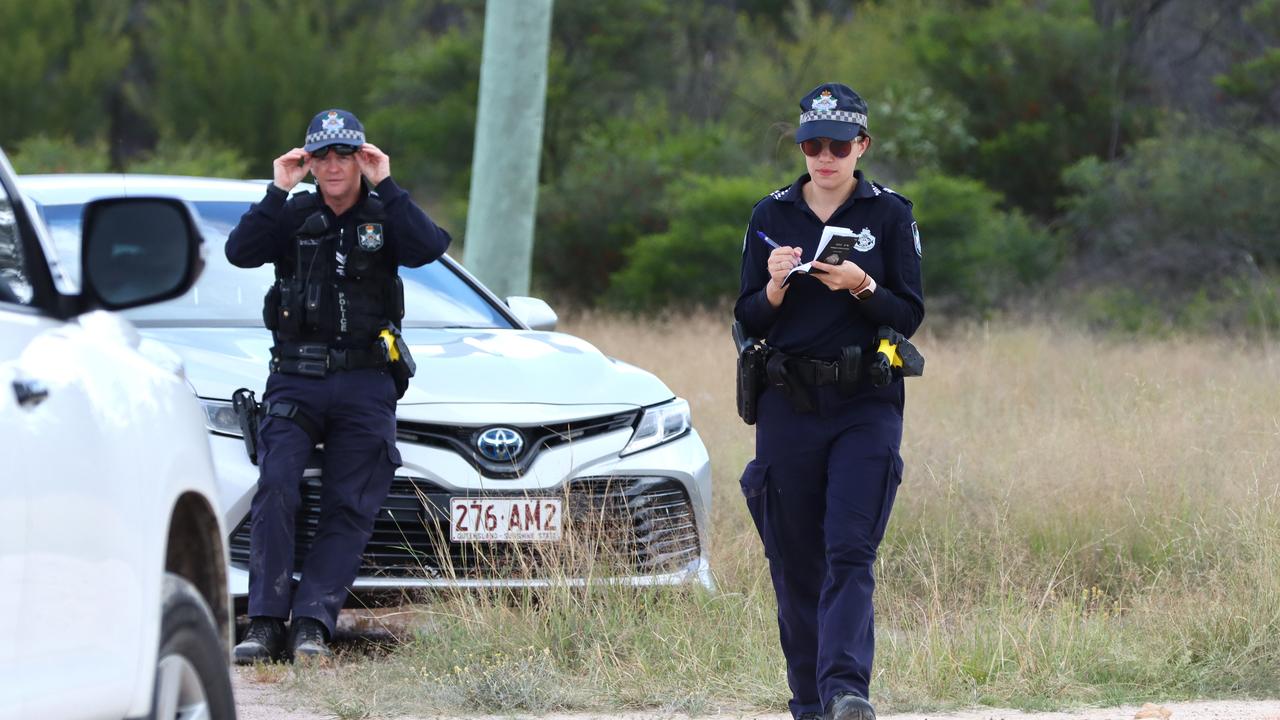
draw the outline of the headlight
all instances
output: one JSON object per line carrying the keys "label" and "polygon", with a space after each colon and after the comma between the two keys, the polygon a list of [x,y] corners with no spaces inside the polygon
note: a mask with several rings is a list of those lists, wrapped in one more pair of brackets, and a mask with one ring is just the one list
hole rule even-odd
{"label": "headlight", "polygon": [[239,423],[239,419],[230,402],[198,398],[206,417],[206,428],[212,432],[239,437],[243,437]]}
{"label": "headlight", "polygon": [[619,455],[627,455],[647,449],[675,439],[689,432],[691,425],[691,414],[688,402],[680,397],[670,402],[645,409],[630,441]]}

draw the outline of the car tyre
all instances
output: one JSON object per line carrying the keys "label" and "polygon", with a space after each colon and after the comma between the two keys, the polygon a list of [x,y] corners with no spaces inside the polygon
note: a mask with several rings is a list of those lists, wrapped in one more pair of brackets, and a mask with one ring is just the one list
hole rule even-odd
{"label": "car tyre", "polygon": [[228,658],[218,633],[213,615],[208,605],[195,587],[185,579],[173,574],[166,574],[164,584],[164,604],[152,707],[150,720],[235,720],[235,708],[229,672]]}

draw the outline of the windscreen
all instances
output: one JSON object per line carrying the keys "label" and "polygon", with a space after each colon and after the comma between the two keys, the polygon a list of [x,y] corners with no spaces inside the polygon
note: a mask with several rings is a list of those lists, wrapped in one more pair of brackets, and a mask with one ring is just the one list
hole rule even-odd
{"label": "windscreen", "polygon": [[[198,213],[206,248],[206,266],[196,285],[184,295],[171,301],[128,310],[124,314],[139,325],[231,325],[262,326],[263,296],[275,280],[272,265],[246,269],[233,266],[227,261],[223,249],[228,235],[249,207],[248,202],[191,202]],[[404,285],[406,314],[403,327],[509,328],[513,326],[489,300],[443,262],[434,262],[419,268],[399,268]],[[78,286],[80,279],[80,230],[82,204],[64,204],[41,207],[61,262],[68,275]]]}

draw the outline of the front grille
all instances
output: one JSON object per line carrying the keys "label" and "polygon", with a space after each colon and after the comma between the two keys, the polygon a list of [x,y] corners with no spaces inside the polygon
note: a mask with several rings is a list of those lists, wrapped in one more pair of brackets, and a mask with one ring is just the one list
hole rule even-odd
{"label": "front grille", "polygon": [[[681,569],[700,556],[700,546],[692,504],[681,482],[665,477],[602,477],[573,480],[562,491],[528,492],[532,496],[558,496],[563,498],[566,517],[562,541],[553,543],[449,542],[449,498],[465,495],[523,497],[525,492],[452,493],[426,480],[397,477],[376,521],[372,537],[366,546],[359,573],[363,577],[478,579],[546,579],[663,573]],[[296,527],[295,572],[300,572],[320,516],[320,478],[305,479]],[[234,531],[229,541],[232,564],[248,568],[250,531],[248,517]]]}
{"label": "front grille", "polygon": [[489,460],[478,453],[475,440],[478,434],[493,425],[474,427],[425,423],[401,420],[397,421],[397,440],[437,447],[452,451],[468,461],[474,467],[489,478],[508,479],[522,476],[540,452],[545,449],[634,426],[639,411],[632,410],[613,415],[544,425],[511,425],[523,435],[525,444],[520,456],[510,461],[496,462]]}

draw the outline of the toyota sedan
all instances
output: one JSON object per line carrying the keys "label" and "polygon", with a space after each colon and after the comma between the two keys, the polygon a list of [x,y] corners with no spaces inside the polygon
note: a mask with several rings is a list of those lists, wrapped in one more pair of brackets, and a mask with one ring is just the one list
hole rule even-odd
{"label": "toyota sedan", "polygon": [[[526,297],[497,298],[448,255],[436,263],[401,271],[405,289],[404,336],[419,367],[398,408],[398,446],[403,462],[378,518],[353,589],[358,592],[451,586],[530,586],[618,582],[635,585],[697,583],[710,587],[707,535],[711,497],[709,455],[691,423],[689,406],[652,373],[605,355],[581,338],[553,331],[557,316],[543,301]],[[143,335],[178,353],[206,416],[230,552],[229,581],[233,596],[247,596],[250,511],[259,471],[249,459],[230,399],[239,387],[263,395],[272,340],[262,321],[262,297],[274,279],[271,266],[247,270],[229,266],[220,247],[243,213],[264,195],[264,182],[133,175],[45,175],[20,178],[53,233],[65,271],[75,278],[82,207],[97,197],[139,195],[180,197],[197,210],[209,250],[207,268],[197,284],[182,297],[125,313]],[[318,446],[307,474],[296,529],[299,565],[304,558],[318,520],[323,450]]]}

